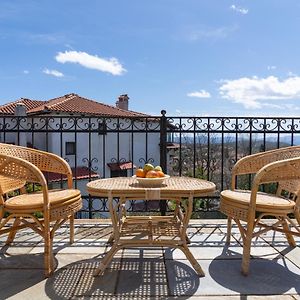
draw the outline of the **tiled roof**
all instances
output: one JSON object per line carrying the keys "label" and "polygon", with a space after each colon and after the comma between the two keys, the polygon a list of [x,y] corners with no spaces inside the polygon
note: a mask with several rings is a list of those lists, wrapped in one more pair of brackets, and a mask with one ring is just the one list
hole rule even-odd
{"label": "tiled roof", "polygon": [[[78,167],[75,169],[76,168],[72,168],[72,173],[74,181],[77,177],[77,180],[84,179],[95,178],[99,178],[99,174],[96,173],[92,171],[88,170],[88,168],[84,167]],[[48,182],[56,182],[62,180],[67,180],[67,177],[68,176],[55,173],[49,173],[45,176],[48,180]]]}
{"label": "tiled roof", "polygon": [[180,144],[176,143],[168,142],[166,146],[168,150],[169,149],[176,149],[180,148]]}
{"label": "tiled roof", "polygon": [[21,98],[22,99],[16,100],[18,101],[11,102],[7,104],[0,106],[0,114],[3,115],[5,114],[10,115],[14,115],[15,111],[16,105],[20,103],[25,105],[27,109],[27,111],[29,111],[36,108],[41,106],[46,101],[33,100]]}
{"label": "tiled roof", "polygon": [[111,163],[108,163],[107,166],[113,171],[121,170],[125,170],[133,168],[137,168],[136,167],[132,162],[128,161],[128,162]]}
{"label": "tiled roof", "polygon": [[61,113],[68,114],[80,114],[102,116],[130,117],[135,116],[139,117],[140,116],[144,117],[147,116],[146,114],[130,111],[125,110],[109,105],[88,99],[82,97],[76,94],[70,94],[60,97],[56,98],[46,101],[40,101],[27,99],[23,99],[1,106],[0,107],[0,114],[13,114],[17,103],[22,103],[26,105],[28,115],[33,114]]}

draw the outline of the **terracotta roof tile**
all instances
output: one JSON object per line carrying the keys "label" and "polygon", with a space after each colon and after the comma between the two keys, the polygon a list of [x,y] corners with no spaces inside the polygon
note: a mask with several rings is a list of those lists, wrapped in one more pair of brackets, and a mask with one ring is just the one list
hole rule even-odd
{"label": "terracotta roof tile", "polygon": [[0,114],[13,114],[17,103],[24,103],[26,106],[28,114],[42,114],[54,112],[58,112],[68,114],[82,114],[100,116],[132,117],[143,117],[150,116],[145,114],[132,111],[125,110],[109,105],[88,99],[80,96],[76,94],[70,94],[60,97],[56,98],[46,101],[40,101],[27,99],[23,99],[1,106],[0,107]]}
{"label": "terracotta roof tile", "polygon": [[128,161],[128,162],[111,163],[109,163],[107,165],[112,171],[121,170],[125,170],[133,168],[137,168],[136,167],[132,162]]}
{"label": "terracotta roof tile", "polygon": [[[75,169],[76,168],[72,168],[72,173],[74,181],[75,179],[79,180],[82,179],[97,178],[101,177],[96,173],[92,171],[89,171],[88,168],[84,167],[78,167]],[[49,173],[45,176],[48,180],[48,182],[55,182],[63,180],[67,180],[67,177],[68,176],[55,173]]]}
{"label": "terracotta roof tile", "polygon": [[27,109],[27,111],[29,111],[36,108],[41,106],[44,102],[45,101],[34,100],[21,98],[21,99],[18,100],[4,105],[0,106],[0,114],[3,115],[3,114],[8,115],[14,115],[16,106],[17,104],[21,103],[25,105]]}
{"label": "terracotta roof tile", "polygon": [[168,150],[169,149],[176,149],[180,148],[180,144],[176,143],[168,142],[166,146]]}

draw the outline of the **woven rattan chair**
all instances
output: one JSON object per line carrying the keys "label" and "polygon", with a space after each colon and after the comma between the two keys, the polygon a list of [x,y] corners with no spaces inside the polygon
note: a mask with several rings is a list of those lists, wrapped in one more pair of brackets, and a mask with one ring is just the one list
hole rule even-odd
{"label": "woven rattan chair", "polygon": [[[45,277],[50,276],[54,269],[54,264],[52,244],[55,231],[68,220],[70,221],[70,244],[74,239],[74,213],[82,207],[82,201],[80,191],[72,188],[72,175],[70,167],[65,160],[54,154],[46,152],[18,146],[0,143],[0,200],[1,204],[0,213],[0,234],[8,233],[6,244],[9,245],[13,240],[17,231],[26,227],[29,227],[42,236],[44,243],[44,259]],[[48,189],[45,172],[51,172],[67,175],[67,188],[52,190]],[[42,189],[38,192],[26,193],[26,183],[33,183]],[[37,213],[42,213],[42,218],[37,217]]]}
{"label": "woven rattan chair", "polygon": [[[227,243],[230,244],[232,218],[236,223],[242,236],[243,244],[242,273],[247,276],[249,269],[251,242],[252,238],[268,231],[273,230],[285,233],[288,243],[292,246],[296,246],[293,235],[300,236],[300,228],[299,230],[300,219],[300,147],[293,146],[251,155],[245,157],[239,160],[235,165],[232,172],[232,185],[231,190],[225,190],[221,192],[221,197],[220,210],[228,216],[227,231]],[[252,186],[251,190],[236,190],[237,183],[236,179],[245,174],[253,174]],[[263,185],[268,183],[275,183],[276,192],[272,194],[261,192]],[[265,216],[274,218],[273,219],[263,220]],[[292,215],[296,218],[291,217]]]}

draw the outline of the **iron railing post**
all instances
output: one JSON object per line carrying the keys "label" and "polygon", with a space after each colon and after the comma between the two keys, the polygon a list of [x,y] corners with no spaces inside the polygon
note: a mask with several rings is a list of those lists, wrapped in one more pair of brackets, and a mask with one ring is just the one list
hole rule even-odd
{"label": "iron railing post", "polygon": [[[167,124],[166,111],[164,110],[161,111],[160,126],[160,165],[165,173],[167,173]],[[160,200],[160,209],[161,215],[166,215],[167,206],[165,200]]]}

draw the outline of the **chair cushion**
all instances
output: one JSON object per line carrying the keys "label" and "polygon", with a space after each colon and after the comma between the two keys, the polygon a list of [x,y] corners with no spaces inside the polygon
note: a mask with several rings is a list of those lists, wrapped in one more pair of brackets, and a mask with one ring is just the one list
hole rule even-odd
{"label": "chair cushion", "polygon": [[[43,209],[43,195],[40,191],[36,193],[32,193],[19,195],[11,198],[5,201],[5,209],[9,211],[21,210],[40,211]],[[74,201],[81,199],[80,190],[74,189],[67,189],[65,190],[50,190],[49,195],[50,207],[56,207],[62,205],[67,202]]]}
{"label": "chair cushion", "polygon": [[[294,208],[295,202],[291,200],[285,198],[270,194],[259,192],[258,191],[256,201],[256,210],[261,211],[272,211],[272,209],[278,210],[282,209],[287,210],[291,210]],[[235,202],[240,205],[249,205],[250,199],[251,191],[239,190],[225,190],[221,192],[221,198],[225,200],[228,205],[231,202]]]}

